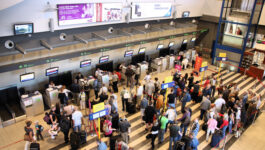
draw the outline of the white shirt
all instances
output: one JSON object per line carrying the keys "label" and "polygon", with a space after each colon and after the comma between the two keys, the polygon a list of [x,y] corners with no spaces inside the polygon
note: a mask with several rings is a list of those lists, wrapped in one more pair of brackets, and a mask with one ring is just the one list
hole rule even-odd
{"label": "white shirt", "polygon": [[141,96],[143,93],[143,89],[144,91],[143,86],[139,86],[139,88],[137,90],[137,96]]}
{"label": "white shirt", "polygon": [[151,75],[146,75],[144,78],[144,79],[146,82],[150,81],[151,77]]}
{"label": "white shirt", "polygon": [[99,95],[103,93],[107,93],[108,92],[108,88],[105,86],[103,86],[100,90]]}
{"label": "white shirt", "polygon": [[216,101],[214,103],[217,110],[221,110],[222,105],[226,103],[224,99],[223,98],[220,98],[216,99]]}
{"label": "white shirt", "polygon": [[236,113],[236,119],[239,120],[241,119],[241,110],[239,108],[238,111]]}
{"label": "white shirt", "polygon": [[62,93],[66,93],[65,94],[68,98],[68,93],[71,91],[67,89],[64,89]]}
{"label": "white shirt", "polygon": [[176,115],[176,111],[173,109],[169,109],[166,111],[166,115],[168,115],[168,120],[173,121],[174,121],[177,116]]}
{"label": "white shirt", "polygon": [[81,112],[79,111],[75,111],[72,115],[72,120],[74,120],[74,126],[77,126],[82,124],[82,120],[81,122],[83,116]]}

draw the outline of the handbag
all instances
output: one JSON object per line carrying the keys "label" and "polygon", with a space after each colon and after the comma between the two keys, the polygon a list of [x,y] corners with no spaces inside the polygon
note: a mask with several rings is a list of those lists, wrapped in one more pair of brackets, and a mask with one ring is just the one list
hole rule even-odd
{"label": "handbag", "polygon": [[30,138],[30,136],[26,134],[24,136],[24,141],[31,141]]}

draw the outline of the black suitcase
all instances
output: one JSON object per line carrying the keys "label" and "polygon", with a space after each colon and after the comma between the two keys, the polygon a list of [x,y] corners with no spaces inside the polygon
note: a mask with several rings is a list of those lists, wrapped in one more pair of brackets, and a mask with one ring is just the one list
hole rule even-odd
{"label": "black suitcase", "polygon": [[77,150],[79,147],[81,143],[81,141],[79,133],[76,132],[72,132],[70,135],[70,139],[71,149],[73,150]]}
{"label": "black suitcase", "polygon": [[87,135],[85,131],[81,131],[80,133],[79,131],[80,140],[80,144],[83,144],[87,142],[86,139],[87,139]]}
{"label": "black suitcase", "polygon": [[30,150],[40,150],[40,144],[38,143],[31,143],[30,146]]}
{"label": "black suitcase", "polygon": [[121,135],[117,135],[115,136],[111,136],[110,139],[110,150],[115,150],[115,147],[116,141],[120,136]]}
{"label": "black suitcase", "polygon": [[135,104],[131,103],[128,103],[128,109],[127,109],[129,114],[132,114],[136,112],[136,108]]}
{"label": "black suitcase", "polygon": [[206,123],[205,122],[202,126],[202,130],[205,131],[207,131],[208,127],[208,124]]}
{"label": "black suitcase", "polygon": [[210,145],[211,147],[215,147],[218,148],[219,146],[219,144],[222,139],[222,132],[219,130],[217,130],[212,136],[212,137]]}
{"label": "black suitcase", "polygon": [[185,150],[185,143],[180,141],[177,141],[176,144],[176,146],[174,150]]}

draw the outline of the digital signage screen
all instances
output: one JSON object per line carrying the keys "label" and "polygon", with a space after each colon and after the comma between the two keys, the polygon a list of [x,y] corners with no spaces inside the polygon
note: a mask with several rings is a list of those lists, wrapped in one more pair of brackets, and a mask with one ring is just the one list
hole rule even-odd
{"label": "digital signage screen", "polygon": [[87,60],[85,60],[80,62],[80,68],[91,66],[91,59]]}
{"label": "digital signage screen", "polygon": [[84,3],[80,4],[61,4],[57,5],[58,9],[58,21],[59,25],[70,25],[77,24],[90,23],[99,22],[114,21],[118,21],[122,19],[122,3]]}
{"label": "digital signage screen", "polygon": [[157,48],[158,50],[163,48],[165,46],[162,44],[158,44]]}
{"label": "digital signage screen", "polygon": [[146,49],[147,48],[143,47],[141,49],[140,47],[138,54],[142,54],[145,53]]}
{"label": "digital signage screen", "polygon": [[33,23],[28,23],[24,24],[14,24],[14,33],[15,35],[28,34],[32,34],[33,32]]}
{"label": "digital signage screen", "polygon": [[189,41],[185,39],[186,40],[183,40],[182,44],[185,44]]}
{"label": "digital signage screen", "polygon": [[164,3],[132,3],[131,16],[132,19],[152,18],[170,17],[171,17],[172,11],[172,4],[170,3],[166,3],[162,2]]}
{"label": "digital signage screen", "polygon": [[130,51],[126,51],[124,57],[131,57],[133,54],[133,50],[128,50]]}
{"label": "digital signage screen", "polygon": [[172,47],[174,44],[174,42],[170,42],[168,46],[168,47]]}
{"label": "digital signage screen", "polygon": [[28,73],[20,75],[20,82],[23,82],[33,80],[35,79],[35,73],[33,72],[29,73]]}
{"label": "digital signage screen", "polygon": [[191,42],[195,42],[196,40],[195,36],[194,38],[191,39]]}
{"label": "digital signage screen", "polygon": [[59,68],[60,67],[52,67],[54,68],[50,68],[46,69],[46,76],[55,75],[53,74],[58,74]]}
{"label": "digital signage screen", "polygon": [[110,61],[109,60],[109,56],[103,56],[99,58],[99,63],[102,63]]}

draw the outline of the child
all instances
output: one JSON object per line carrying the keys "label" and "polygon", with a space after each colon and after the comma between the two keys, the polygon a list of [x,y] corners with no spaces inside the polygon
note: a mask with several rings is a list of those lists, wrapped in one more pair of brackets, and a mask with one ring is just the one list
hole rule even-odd
{"label": "child", "polygon": [[79,95],[80,101],[80,109],[83,110],[86,108],[86,95],[84,89],[82,89]]}
{"label": "child", "polygon": [[60,126],[59,128],[58,123],[54,123],[51,128],[52,129],[48,129],[50,130],[48,131],[51,136],[51,140],[52,138],[54,141],[55,137],[56,136],[57,136],[60,130]]}
{"label": "child", "polygon": [[35,127],[36,131],[37,141],[41,140],[39,139],[44,140],[43,135],[42,137],[42,132],[44,128],[42,127],[44,126],[40,125],[38,121],[35,122]]}

